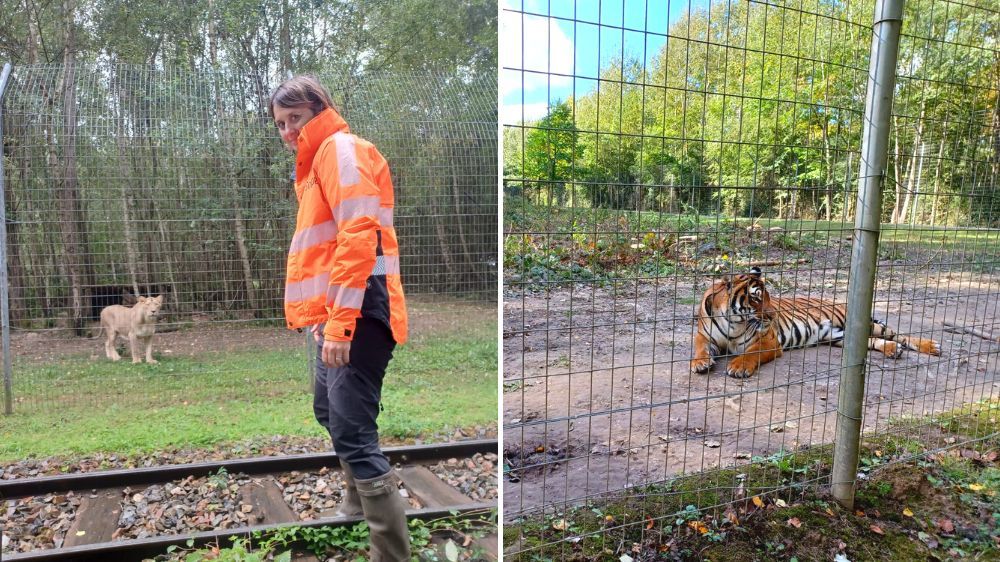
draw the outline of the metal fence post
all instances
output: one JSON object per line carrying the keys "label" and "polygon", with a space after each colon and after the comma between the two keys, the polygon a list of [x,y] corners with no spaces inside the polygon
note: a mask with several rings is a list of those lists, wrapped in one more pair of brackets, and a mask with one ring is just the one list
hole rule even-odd
{"label": "metal fence post", "polygon": [[4,387],[4,415],[9,415],[13,413],[13,397],[10,334],[8,276],[6,221],[5,182],[3,144],[3,96],[11,69],[10,63],[5,63],[0,76],[0,261],[2,265],[0,269],[0,323],[2,323],[2,343]]}
{"label": "metal fence post", "polygon": [[865,381],[865,365],[871,328],[881,209],[881,186],[887,158],[890,119],[904,0],[876,0],[864,118],[853,248],[849,280],[848,306],[838,405],[834,460],[831,479],[833,497],[844,506],[853,508],[857,469],[859,457],[861,423]]}

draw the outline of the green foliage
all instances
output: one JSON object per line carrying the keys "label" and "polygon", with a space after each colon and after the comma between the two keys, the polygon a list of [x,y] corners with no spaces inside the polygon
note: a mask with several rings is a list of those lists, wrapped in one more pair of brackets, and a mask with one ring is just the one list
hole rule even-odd
{"label": "green foliage", "polygon": [[[750,2],[713,3],[676,19],[668,30],[669,38],[645,66],[629,52],[600,68],[600,85],[552,108],[535,126],[560,122],[559,130],[576,131],[573,135],[548,135],[546,144],[505,135],[506,154],[528,163],[551,158],[550,172],[566,154],[574,154],[573,174],[556,174],[561,181],[550,185],[530,183],[544,166],[521,170],[507,159],[507,185],[526,189],[530,201],[565,204],[564,192],[585,194],[574,206],[680,211],[686,206],[698,211],[745,217],[832,218],[850,214],[856,188],[868,54],[873,1],[854,3],[807,0],[794,6],[775,5],[764,9]],[[954,11],[933,9],[933,0],[913,0],[905,5],[906,29],[919,30],[918,37],[903,35],[894,108],[893,151],[886,181],[884,220],[896,223],[997,225],[994,197],[977,195],[992,192],[989,175],[975,170],[995,157],[997,148],[990,136],[1000,114],[995,99],[997,27],[985,10]],[[572,120],[565,123],[566,107],[572,108]]]}
{"label": "green foliage", "polygon": [[[217,545],[192,550],[193,541],[188,541],[188,549],[168,547],[167,552],[173,560],[196,561],[211,559],[226,562],[260,562],[272,559],[276,562],[286,562],[290,560],[291,550],[283,550],[294,545],[303,547],[323,559],[332,554],[346,556],[352,559],[365,560],[370,543],[370,533],[367,523],[361,522],[351,526],[305,527],[292,526],[264,532],[254,532],[252,538],[232,537],[232,546],[223,548]],[[443,558],[430,543],[432,536],[461,537],[470,541],[496,531],[497,525],[497,515],[495,511],[460,517],[456,511],[449,516],[427,521],[416,519],[408,520],[411,549],[415,558],[422,560],[446,560],[453,562],[459,559],[459,550],[454,541],[448,540]],[[475,547],[470,547],[464,550],[469,557],[476,556]]]}
{"label": "green foliage", "polygon": [[[205,560],[214,560],[220,562],[263,562],[267,561],[280,562],[290,562],[292,554],[291,550],[277,552],[279,548],[286,545],[279,539],[270,539],[260,542],[254,547],[251,540],[239,537],[232,537],[232,547],[222,548],[214,546],[191,550],[179,549],[175,546],[168,547],[166,552],[174,560],[180,560],[184,562],[201,562]],[[193,541],[188,541],[188,547],[192,549]]]}
{"label": "green foliage", "polygon": [[[497,7],[493,0],[467,0],[443,3],[426,0],[406,0],[390,3],[368,0],[353,2],[316,2],[312,0],[222,0],[212,3],[178,0],[131,2],[99,0],[93,2],[77,1],[68,4],[75,7],[77,58],[82,62],[104,56],[118,62],[159,64],[202,70],[217,66],[232,72],[234,77],[241,72],[264,72],[273,68],[315,71],[336,65],[356,75],[366,67],[387,70],[462,71],[473,74],[497,72]],[[38,3],[27,11],[19,0],[1,0],[0,9],[6,25],[0,26],[0,59],[18,64],[61,62],[64,37],[62,13],[65,3]]]}
{"label": "green foliage", "polygon": [[563,205],[566,193],[566,183],[571,181],[583,171],[576,169],[578,159],[580,159],[577,131],[573,123],[572,108],[566,102],[559,102],[528,132],[524,152],[525,156],[524,167],[521,173],[525,179],[542,181],[535,189],[553,194],[556,204]]}

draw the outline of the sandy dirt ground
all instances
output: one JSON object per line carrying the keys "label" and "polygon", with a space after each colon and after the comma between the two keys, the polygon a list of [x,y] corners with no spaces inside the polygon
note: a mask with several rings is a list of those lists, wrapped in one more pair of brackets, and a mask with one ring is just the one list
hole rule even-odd
{"label": "sandy dirt ground", "polygon": [[[512,470],[504,486],[505,513],[509,515],[546,505],[554,508],[600,494],[685,473],[749,462],[752,457],[832,442],[835,431],[842,349],[827,345],[788,352],[746,381],[725,376],[726,358],[720,359],[707,376],[689,373],[694,308],[713,275],[691,275],[617,283],[602,287],[580,284],[544,291],[507,292],[504,301],[504,381],[503,408],[505,461]],[[864,431],[886,431],[891,420],[949,410],[968,402],[1000,395],[1000,345],[975,336],[945,332],[944,320],[996,331],[1000,275],[898,268],[883,263],[877,282],[875,314],[898,332],[937,339],[944,349],[940,358],[908,351],[896,361],[876,353],[870,356],[864,408]],[[845,301],[847,290],[847,271],[813,265],[806,271],[778,273],[769,277],[770,292],[779,296],[804,295]]]}
{"label": "sandy dirt ground", "polygon": [[[158,326],[154,347],[154,354],[166,353],[175,356],[191,356],[214,352],[230,352],[255,349],[294,350],[305,350],[305,337],[302,333],[285,329],[282,325],[264,326],[239,321],[216,322],[198,320]],[[427,338],[461,332],[471,327],[479,329],[496,315],[496,304],[425,298],[408,297],[410,341],[418,343]],[[99,325],[93,322],[90,337],[75,337],[67,330],[25,331],[14,330],[11,339],[12,357],[14,364],[47,362],[61,357],[83,355],[95,360],[104,359],[104,335],[98,337]],[[124,337],[119,337],[117,343],[119,351],[127,360],[128,348]]]}

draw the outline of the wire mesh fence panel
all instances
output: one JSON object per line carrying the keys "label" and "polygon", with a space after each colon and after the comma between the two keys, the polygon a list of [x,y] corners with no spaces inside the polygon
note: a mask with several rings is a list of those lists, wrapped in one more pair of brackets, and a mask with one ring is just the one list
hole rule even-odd
{"label": "wire mesh fence panel", "polygon": [[[100,63],[92,65],[14,67],[3,98],[4,184],[15,409],[58,409],[64,405],[154,403],[184,398],[183,376],[172,382],[165,375],[203,371],[213,390],[224,396],[291,386],[305,390],[309,382],[304,336],[283,329],[285,260],[296,214],[292,155],[284,149],[267,113],[267,98],[280,79],[265,83],[232,74]],[[371,140],[389,160],[397,195],[394,222],[400,237],[402,274],[416,333],[466,310],[494,309],[496,300],[497,154],[494,80],[440,74],[374,75],[359,83],[322,75],[354,133]],[[200,361],[136,373],[107,362],[98,322],[103,309],[157,294],[163,297],[153,356],[172,357],[237,349],[300,350],[302,368],[264,381],[251,366]]]}
{"label": "wire mesh fence panel", "polygon": [[[901,318],[896,327],[899,332],[940,342],[941,356],[914,355],[917,363],[869,360],[864,429],[871,434],[895,434],[920,441],[929,448],[963,445],[941,433],[947,419],[983,408],[982,400],[996,397],[1000,337],[997,321],[1000,280],[997,275],[1000,255],[1000,71],[1000,10],[994,3],[931,0],[906,4],[899,50],[886,183],[883,187],[883,221],[874,309]],[[977,428],[972,433],[986,438]]]}
{"label": "wire mesh fence panel", "polygon": [[[638,544],[673,524],[685,506],[722,507],[767,493],[783,499],[828,485],[843,351],[837,345],[808,345],[819,339],[840,341],[851,259],[874,2],[645,1],[559,2],[509,0],[502,5],[501,25],[509,46],[500,68],[504,154],[503,404],[506,520],[522,532],[508,534],[507,553],[516,559],[576,557],[616,550],[625,534]],[[901,418],[949,410],[996,395],[997,343],[946,332],[949,322],[989,333],[996,315],[998,236],[997,10],[987,2],[907,1],[884,204],[875,303],[879,350],[869,351],[864,429],[882,432],[902,426]],[[590,527],[570,525],[569,510],[612,500],[624,500],[628,513]],[[942,352],[923,345],[916,338],[935,339]],[[917,346],[894,358],[905,341]]]}

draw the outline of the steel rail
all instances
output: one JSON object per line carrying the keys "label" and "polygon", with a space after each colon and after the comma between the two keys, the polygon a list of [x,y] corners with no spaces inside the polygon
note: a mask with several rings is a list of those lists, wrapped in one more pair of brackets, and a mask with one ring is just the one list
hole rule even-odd
{"label": "steel rail", "polygon": [[[209,462],[77,473],[28,479],[0,480],[0,499],[4,500],[73,491],[132,486],[161,483],[190,476],[199,477],[210,475],[224,469],[230,473],[241,473],[249,475],[311,470],[340,467],[340,460],[336,453],[330,452],[244,459],[232,459]],[[479,453],[499,453],[497,439],[481,439],[445,443],[409,446],[387,447],[382,449],[391,463],[418,464],[447,459],[467,457]]]}
{"label": "steel rail", "polygon": [[[79,562],[132,562],[166,553],[166,549],[171,546],[186,547],[188,541],[192,540],[195,547],[218,543],[222,547],[231,544],[230,538],[251,536],[255,533],[263,533],[289,527],[341,527],[352,526],[364,520],[362,516],[319,519],[294,523],[272,524],[213,531],[110,542],[56,549],[37,550],[25,553],[3,555],[5,561],[58,562],[70,561]],[[407,519],[431,520],[446,517],[475,518],[480,515],[486,516],[496,510],[496,503],[472,503],[453,506],[406,510]]]}

